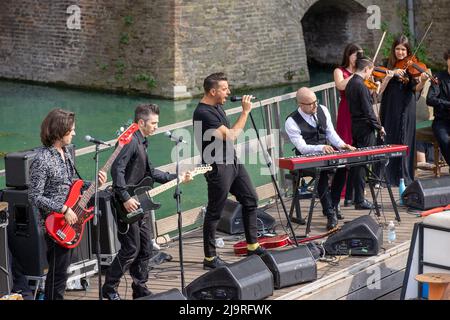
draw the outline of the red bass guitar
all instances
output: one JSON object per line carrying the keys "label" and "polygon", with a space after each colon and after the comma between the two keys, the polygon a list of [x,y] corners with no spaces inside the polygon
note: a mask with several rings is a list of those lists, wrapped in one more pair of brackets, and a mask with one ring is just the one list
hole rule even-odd
{"label": "red bass guitar", "polygon": [[[45,226],[48,234],[61,246],[67,248],[73,248],[78,245],[82,237],[85,225],[85,223],[93,218],[93,207],[86,208],[88,202],[95,192],[95,184],[98,182],[93,182],[87,190],[81,196],[81,189],[84,183],[83,180],[78,179],[71,186],[65,205],[71,208],[77,216],[78,219],[76,223],[72,225],[67,224],[63,214],[58,212],[53,212],[48,215],[45,221]],[[133,136],[133,133],[138,130],[138,125],[134,123],[124,131],[118,138],[118,145],[117,147],[101,170],[107,172],[123,147],[131,141]]]}

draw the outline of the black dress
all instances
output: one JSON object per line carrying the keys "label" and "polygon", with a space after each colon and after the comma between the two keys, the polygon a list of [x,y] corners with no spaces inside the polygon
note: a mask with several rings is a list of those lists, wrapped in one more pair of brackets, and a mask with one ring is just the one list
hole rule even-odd
{"label": "black dress", "polygon": [[407,84],[403,84],[395,78],[392,78],[388,84],[382,96],[380,114],[381,122],[386,131],[385,144],[396,144],[407,145],[409,149],[408,155],[403,158],[391,158],[386,168],[387,178],[391,185],[398,186],[400,178],[404,177],[406,185],[410,183],[414,180],[414,165],[415,147],[416,125],[416,99],[415,90],[417,82],[411,78]]}

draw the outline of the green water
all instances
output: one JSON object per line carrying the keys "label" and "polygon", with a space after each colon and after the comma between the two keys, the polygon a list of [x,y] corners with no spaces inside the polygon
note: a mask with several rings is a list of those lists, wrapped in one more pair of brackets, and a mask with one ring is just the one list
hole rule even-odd
{"label": "green water", "polygon": [[[41,145],[39,135],[41,122],[45,116],[52,108],[59,107],[76,112],[76,135],[73,140],[77,149],[91,145],[82,138],[87,134],[106,141],[116,137],[115,131],[133,117],[134,110],[136,105],[143,102],[150,102],[158,104],[161,108],[160,121],[160,127],[170,124],[190,119],[199,99],[176,101],[164,100],[138,96],[131,96],[94,92],[27,84],[5,81],[0,81],[0,169],[4,169],[4,162],[3,157],[6,153],[25,150]],[[203,177],[199,174],[190,185],[183,185],[182,204],[183,211],[205,204],[207,200],[206,191],[206,185]],[[155,166],[171,163],[170,157],[173,144],[163,135],[159,134],[149,138],[149,155],[152,162]],[[299,84],[272,88],[254,90],[250,92],[261,100],[267,98],[292,92],[298,89]],[[94,168],[93,153],[76,158],[76,165],[82,177],[88,180],[92,180]],[[158,218],[173,214],[176,210],[175,203],[172,197],[174,191],[166,191],[154,199],[164,204],[157,214]],[[255,187],[270,182],[269,176],[260,176],[260,169],[266,165],[262,163],[253,165],[246,165]],[[332,81],[331,70],[319,69],[311,72],[312,76],[311,86]],[[287,101],[281,104],[283,120],[295,108],[295,103]],[[254,117],[259,129],[263,127],[261,111],[255,111]],[[112,151],[107,151],[100,154],[100,165],[104,164]],[[5,177],[0,177],[0,189],[5,188]],[[227,103],[225,107],[230,108],[237,107],[240,103]],[[232,124],[236,119],[237,115],[229,117]],[[289,154],[291,147],[285,146],[286,150]],[[250,128],[250,120],[246,126]]]}

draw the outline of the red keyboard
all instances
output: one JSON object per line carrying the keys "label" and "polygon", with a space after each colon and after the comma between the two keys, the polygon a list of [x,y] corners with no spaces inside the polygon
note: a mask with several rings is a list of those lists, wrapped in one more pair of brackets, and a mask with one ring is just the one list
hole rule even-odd
{"label": "red keyboard", "polygon": [[371,147],[359,148],[353,151],[337,151],[329,154],[321,153],[317,153],[291,157],[287,157],[278,159],[278,166],[283,169],[293,170],[300,169],[305,169],[318,167],[339,166],[344,166],[348,164],[360,163],[368,161],[373,161],[382,160],[394,157],[401,157],[406,155],[408,151],[408,147],[405,145],[381,145]]}

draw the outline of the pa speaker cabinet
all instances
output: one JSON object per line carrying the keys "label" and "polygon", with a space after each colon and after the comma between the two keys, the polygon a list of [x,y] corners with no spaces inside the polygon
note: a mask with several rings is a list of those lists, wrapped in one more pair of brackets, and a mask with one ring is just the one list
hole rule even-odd
{"label": "pa speaker cabinet", "polygon": [[[244,233],[244,226],[242,216],[242,205],[234,200],[227,199],[218,224],[217,229],[228,234],[235,234]],[[267,230],[273,228],[275,224],[275,219],[271,216],[260,209],[257,209],[257,227],[259,231],[263,230],[263,229]]]}
{"label": "pa speaker cabinet", "polygon": [[300,245],[297,247],[281,251],[272,250],[263,255],[262,259],[273,275],[275,289],[279,289],[285,287],[301,283],[312,281],[317,279],[317,266],[314,258],[306,245]]}
{"label": "pa speaker cabinet", "polygon": [[3,201],[8,202],[10,215],[8,227],[8,239],[11,253],[14,257],[15,261],[21,266],[25,275],[34,276],[40,276],[44,275],[48,266],[46,256],[47,245],[44,236],[44,231],[40,224],[39,212],[37,208],[31,205],[28,200],[28,190],[6,189],[3,192]]}
{"label": "pa speaker cabinet", "polygon": [[[14,257],[16,262],[22,267],[24,275],[28,276],[37,277],[43,276],[47,272],[48,266],[46,255],[47,249],[47,243],[45,237],[45,230],[40,221],[40,215],[39,210],[28,201],[28,189],[21,190],[19,189],[4,189],[2,194],[3,200],[9,204],[9,209],[8,240],[11,253]],[[90,260],[92,256],[91,244],[90,221],[85,226],[84,234],[78,246],[72,250],[72,254],[71,263]]]}
{"label": "pa speaker cabinet", "polygon": [[176,290],[175,288],[170,290],[156,294],[139,298],[135,299],[136,300],[187,300],[185,296],[177,289]]}
{"label": "pa speaker cabinet", "polygon": [[[30,166],[36,155],[43,147],[39,147],[24,151],[8,153],[5,157],[5,181],[7,187],[11,187],[24,189],[29,187],[30,181],[29,179],[30,175]],[[72,158],[75,162],[75,145],[68,145],[67,147],[72,156]]]}
{"label": "pa speaker cabinet", "polygon": [[273,294],[273,275],[260,257],[256,255],[252,255],[238,262],[225,266],[220,267],[212,270],[193,281],[186,287],[186,291],[188,300],[258,300],[263,299]]}
{"label": "pa speaker cabinet", "polygon": [[450,176],[445,176],[439,178],[421,179],[413,181],[405,190],[402,195],[403,201],[407,206],[422,210],[426,210],[441,206],[447,206],[450,202]]}
{"label": "pa speaker cabinet", "polygon": [[375,220],[369,216],[365,215],[357,218],[345,224],[344,225],[341,230],[329,237],[324,244],[325,251],[329,254],[334,255],[355,255],[366,256],[377,255],[383,241],[383,230]]}

